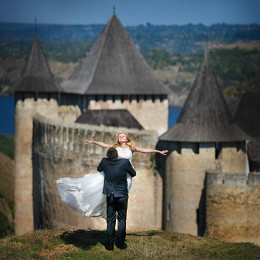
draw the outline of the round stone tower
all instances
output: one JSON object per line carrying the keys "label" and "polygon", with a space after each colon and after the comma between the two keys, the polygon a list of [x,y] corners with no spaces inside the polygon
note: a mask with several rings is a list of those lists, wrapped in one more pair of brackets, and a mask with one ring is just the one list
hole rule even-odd
{"label": "round stone tower", "polygon": [[166,160],[165,168],[164,191],[164,217],[163,221],[164,229],[175,232],[188,233],[194,235],[204,235],[206,227],[205,192],[205,170],[212,169],[228,174],[228,172],[245,173],[247,169],[247,157],[245,152],[247,135],[235,125],[222,93],[212,69],[207,53],[206,53],[200,70],[195,80],[176,124],[159,138],[161,144],[167,147],[171,152]]}
{"label": "round stone tower", "polygon": [[36,113],[49,117],[57,119],[58,117],[58,106],[59,94],[61,89],[55,81],[43,54],[37,36],[36,36],[26,63],[23,69],[21,77],[14,85],[15,101],[15,152],[15,165],[14,169],[15,179],[15,233],[19,235],[33,230],[35,225],[34,217],[33,196],[33,167],[32,162],[33,122],[33,118]]}

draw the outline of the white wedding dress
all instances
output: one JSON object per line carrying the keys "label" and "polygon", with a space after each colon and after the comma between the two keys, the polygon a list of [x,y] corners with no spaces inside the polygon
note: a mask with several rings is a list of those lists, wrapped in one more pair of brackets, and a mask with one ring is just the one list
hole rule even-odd
{"label": "white wedding dress", "polygon": [[[106,219],[106,195],[102,194],[104,181],[104,172],[100,172],[94,173],[87,174],[83,177],[79,178],[71,178],[67,177],[59,179],[56,182],[59,195],[62,201],[66,203],[70,208],[79,212],[87,217],[95,217],[100,216]],[[118,147],[116,148],[118,152],[119,158],[129,159],[131,163],[132,153],[130,149]],[[127,176],[128,190],[130,191],[132,180],[131,176],[128,173]]]}

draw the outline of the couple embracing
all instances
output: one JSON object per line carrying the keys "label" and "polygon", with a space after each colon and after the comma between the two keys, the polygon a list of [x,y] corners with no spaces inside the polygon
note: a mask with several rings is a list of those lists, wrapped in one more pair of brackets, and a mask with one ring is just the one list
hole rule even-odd
{"label": "couple embracing", "polygon": [[127,245],[125,242],[126,230],[126,223],[128,200],[127,173],[133,178],[136,174],[136,173],[128,159],[119,159],[117,150],[112,147],[107,150],[107,158],[103,158],[97,168],[98,172],[104,172],[104,181],[103,194],[106,195],[107,207],[107,243],[105,246],[107,250],[113,250],[114,246],[116,215],[117,213],[118,223],[118,228],[116,244],[117,247],[123,250],[126,249]]}

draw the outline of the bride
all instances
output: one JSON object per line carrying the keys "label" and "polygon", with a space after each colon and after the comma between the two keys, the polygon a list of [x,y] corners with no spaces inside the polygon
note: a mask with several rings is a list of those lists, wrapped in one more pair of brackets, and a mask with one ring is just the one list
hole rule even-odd
{"label": "bride", "polygon": [[[104,172],[99,172],[97,173],[93,173],[87,174],[83,177],[79,178],[71,178],[67,177],[59,179],[56,182],[59,195],[62,201],[66,203],[70,208],[79,212],[87,217],[95,217],[100,216],[106,219],[106,196],[102,194],[104,179]],[[133,152],[148,153],[159,153],[163,155],[167,154],[168,150],[158,150],[141,148],[136,146],[130,139],[126,131],[121,131],[118,135],[117,141],[111,146],[111,145],[102,142],[87,140],[84,142],[87,144],[94,144],[100,146],[104,148],[115,147],[118,152],[119,158],[123,158],[131,160]],[[132,180],[131,176],[128,173],[127,177],[128,189],[130,191]]]}

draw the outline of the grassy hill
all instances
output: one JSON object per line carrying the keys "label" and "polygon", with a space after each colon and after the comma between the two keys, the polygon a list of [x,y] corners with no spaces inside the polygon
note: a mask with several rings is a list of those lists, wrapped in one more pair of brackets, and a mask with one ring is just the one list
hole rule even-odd
{"label": "grassy hill", "polygon": [[234,243],[221,241],[213,238],[204,238],[178,233],[169,233],[161,231],[134,232],[127,234],[127,238],[128,248],[124,252],[116,248],[112,251],[106,251],[103,245],[105,237],[105,231],[69,230],[42,230],[21,236],[9,236],[0,240],[0,259],[94,259],[179,259],[183,260],[188,259],[244,259],[251,260],[260,259],[260,247],[250,243]]}
{"label": "grassy hill", "polygon": [[[8,234],[13,233],[14,227],[13,228],[14,205],[14,172],[13,174],[14,162],[13,160],[14,156],[14,137],[8,135],[0,134],[0,238]],[[1,260],[1,255],[0,258]]]}
{"label": "grassy hill", "polygon": [[10,135],[2,134],[0,134],[0,152],[1,152],[6,155],[11,159],[13,160],[14,158],[14,137]]}

